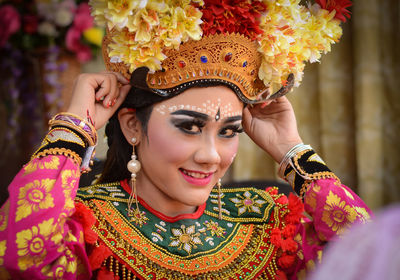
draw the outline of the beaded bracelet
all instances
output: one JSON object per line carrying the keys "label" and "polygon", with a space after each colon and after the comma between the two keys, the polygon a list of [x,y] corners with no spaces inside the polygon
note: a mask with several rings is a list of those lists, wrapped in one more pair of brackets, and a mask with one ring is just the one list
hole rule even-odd
{"label": "beaded bracelet", "polygon": [[70,113],[64,112],[56,115],[49,121],[49,126],[51,127],[55,125],[64,125],[68,127],[72,128],[82,133],[83,136],[87,139],[90,146],[95,146],[97,143],[97,134],[96,130],[93,125],[88,122],[84,120],[80,117]]}

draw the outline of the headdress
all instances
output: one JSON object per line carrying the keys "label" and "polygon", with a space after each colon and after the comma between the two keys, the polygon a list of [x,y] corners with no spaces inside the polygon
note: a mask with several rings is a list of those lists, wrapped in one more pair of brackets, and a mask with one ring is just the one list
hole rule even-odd
{"label": "headdress", "polygon": [[255,103],[282,95],[301,83],[305,62],[317,62],[323,53],[329,52],[332,44],[338,41],[342,34],[340,22],[346,20],[350,13],[345,9],[352,5],[349,0],[315,0],[315,4],[300,5],[300,0],[166,0],[91,0],[92,14],[98,23],[107,25],[107,33],[103,42],[103,54],[107,69],[122,73],[138,87],[148,89],[160,95],[168,95],[178,93],[196,84],[209,83],[222,83],[232,88],[245,103]]}

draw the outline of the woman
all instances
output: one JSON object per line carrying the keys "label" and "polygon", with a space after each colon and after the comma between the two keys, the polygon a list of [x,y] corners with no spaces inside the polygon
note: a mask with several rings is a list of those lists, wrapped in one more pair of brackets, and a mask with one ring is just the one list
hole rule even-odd
{"label": "woman", "polygon": [[[323,42],[301,39],[318,34],[325,40],[337,40],[339,22],[334,16],[341,16],[342,9],[325,9],[317,5],[308,9],[297,4],[277,1],[225,3],[171,3],[152,1],[141,5],[129,2],[119,6],[117,2],[92,1],[93,13],[99,20],[108,21],[109,30],[104,41],[104,57],[109,72],[98,74],[82,74],[77,78],[69,111],[56,115],[50,122],[50,131],[32,159],[20,172],[9,187],[10,198],[1,209],[0,236],[0,260],[2,278],[127,279],[302,279],[320,256],[323,246],[353,223],[366,221],[370,214],[365,204],[330,171],[310,146],[302,144],[291,105],[283,95],[299,82],[305,60],[312,59],[322,51]],[[280,163],[280,175],[288,181],[300,197],[280,195],[275,187],[264,191],[251,188],[221,189],[219,181],[235,157],[242,125],[245,132],[267,153]],[[108,122],[106,129],[109,147],[104,170],[96,185],[78,189],[80,172],[86,171],[97,140],[96,130]],[[317,30],[306,25],[316,20],[326,20],[326,25]],[[285,44],[279,36],[284,34],[290,45]],[[296,14],[304,20],[296,22]],[[286,56],[281,55],[286,45]]]}

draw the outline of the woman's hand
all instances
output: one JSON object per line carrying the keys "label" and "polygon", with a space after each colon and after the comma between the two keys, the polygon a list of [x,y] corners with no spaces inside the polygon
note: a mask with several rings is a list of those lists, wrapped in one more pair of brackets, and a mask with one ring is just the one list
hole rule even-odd
{"label": "woman's hand", "polygon": [[75,114],[81,117],[85,120],[89,118],[93,121],[95,128],[98,129],[105,125],[108,120],[115,112],[124,100],[131,87],[128,80],[123,77],[120,73],[112,72],[103,72],[105,73],[91,74],[83,74],[79,75],[75,82],[70,105],[67,112]]}
{"label": "woman's hand", "polygon": [[248,106],[244,109],[243,116],[243,126],[244,130],[254,142],[273,157],[275,161],[279,163],[290,149],[297,144],[302,142],[298,132],[295,115],[292,106],[286,97],[281,97],[274,100],[267,105],[259,104],[252,106],[254,107]]}

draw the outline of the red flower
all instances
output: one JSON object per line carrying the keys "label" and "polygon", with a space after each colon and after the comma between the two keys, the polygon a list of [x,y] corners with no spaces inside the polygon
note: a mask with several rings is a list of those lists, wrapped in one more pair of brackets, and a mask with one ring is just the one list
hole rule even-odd
{"label": "red flower", "polygon": [[74,26],[68,30],[68,31],[66,35],[66,48],[71,51],[75,53],[76,53],[77,57],[80,62],[85,62],[90,60],[92,56],[91,51],[89,47],[81,43],[81,34],[82,34],[80,30]]}
{"label": "red flower", "polygon": [[333,9],[334,10],[336,11],[335,18],[344,22],[346,21],[346,17],[349,18],[351,13],[345,8],[348,8],[352,6],[352,2],[349,0],[316,0],[316,4],[317,2],[322,8],[328,10],[330,13]]}
{"label": "red flower", "polygon": [[74,20],[74,24],[73,22],[74,27],[78,29],[81,32],[85,31],[85,30],[90,28],[93,27],[93,18],[90,14],[90,8],[88,4],[86,3],[82,3],[78,6]]}
{"label": "red flower", "polygon": [[259,1],[226,0],[206,0],[202,9],[203,14],[202,19],[203,21],[202,28],[204,35],[214,34],[235,33],[240,33],[254,40],[256,39],[259,34],[262,34],[262,30],[259,27],[259,20],[261,13],[266,11],[266,5]]}
{"label": "red flower", "polygon": [[9,5],[5,5],[1,7],[0,8],[0,27],[1,25],[0,32],[0,47],[3,47],[6,43],[11,35],[18,31],[20,29],[21,23],[20,16],[18,12],[13,6]]}

